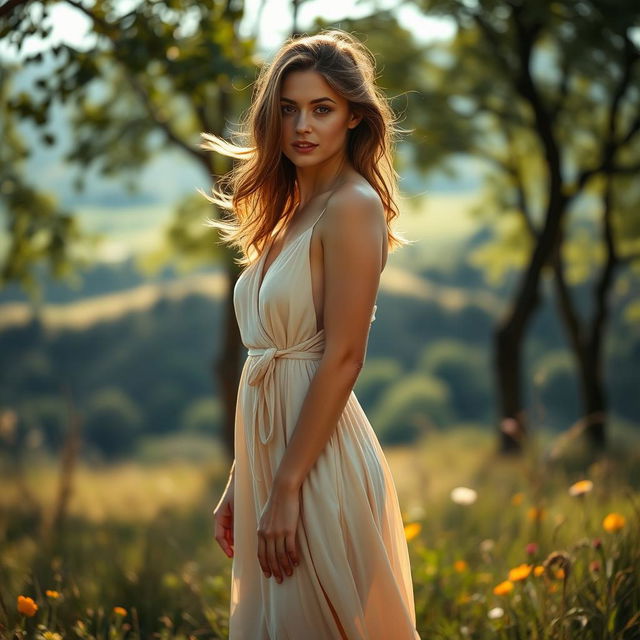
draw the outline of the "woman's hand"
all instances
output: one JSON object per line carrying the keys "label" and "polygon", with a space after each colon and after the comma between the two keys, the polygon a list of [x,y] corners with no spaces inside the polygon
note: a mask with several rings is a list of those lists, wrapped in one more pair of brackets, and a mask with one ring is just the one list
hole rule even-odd
{"label": "woman's hand", "polygon": [[288,576],[292,576],[293,566],[300,564],[295,540],[299,517],[300,507],[299,489],[278,486],[274,484],[267,502],[263,510],[258,527],[258,559],[265,576],[269,578],[273,574],[277,582],[281,584],[284,572]]}
{"label": "woman's hand", "polygon": [[220,500],[213,513],[214,517],[215,539],[228,557],[232,558],[234,553],[233,546],[234,542],[233,533],[234,492],[234,487],[233,476],[231,476],[224,492]]}

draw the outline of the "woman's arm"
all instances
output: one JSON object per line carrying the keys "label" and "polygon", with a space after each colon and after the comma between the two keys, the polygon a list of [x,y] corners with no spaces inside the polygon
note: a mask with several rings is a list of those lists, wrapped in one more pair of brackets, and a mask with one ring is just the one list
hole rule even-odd
{"label": "woman's arm", "polygon": [[378,290],[387,230],[383,206],[377,194],[369,195],[354,189],[335,196],[327,208],[321,234],[324,259],[324,296],[323,319],[325,334],[325,351],[307,392],[297,423],[274,478],[274,487],[281,487],[287,491],[299,489],[310,470],[323,450],[335,429],[365,360],[372,313]]}

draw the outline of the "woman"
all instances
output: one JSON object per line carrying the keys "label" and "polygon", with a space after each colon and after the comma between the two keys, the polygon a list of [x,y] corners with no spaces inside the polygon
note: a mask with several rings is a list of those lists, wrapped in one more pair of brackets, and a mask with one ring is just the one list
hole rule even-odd
{"label": "woman", "polygon": [[208,133],[202,146],[241,160],[222,180],[231,187],[232,197],[214,189],[210,201],[234,213],[232,219],[208,222],[220,229],[222,240],[241,249],[245,268],[236,282],[233,300],[242,340],[249,351],[239,381],[235,430],[235,458],[226,488],[214,512],[215,537],[226,554],[233,558],[230,617],[231,640],[316,640],[347,639],[416,640],[415,613],[409,558],[395,486],[380,444],[352,389],[362,367],[381,274],[390,248],[407,243],[391,231],[390,222],[398,213],[394,201],[397,176],[392,166],[393,114],[375,83],[374,57],[354,36],[339,30],[329,30],[314,36],[289,40],[259,75],[245,125],[245,145],[232,145]]}

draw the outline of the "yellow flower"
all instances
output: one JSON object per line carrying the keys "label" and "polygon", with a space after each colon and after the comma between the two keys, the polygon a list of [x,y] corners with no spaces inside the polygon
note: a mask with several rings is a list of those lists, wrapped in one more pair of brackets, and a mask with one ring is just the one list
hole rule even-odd
{"label": "yellow flower", "polygon": [[535,521],[541,521],[546,517],[546,513],[544,508],[540,507],[534,507],[530,507],[527,514],[529,519]]}
{"label": "yellow flower", "polygon": [[534,575],[537,577],[538,577],[544,574],[545,568],[544,570],[544,566],[540,565],[537,565],[533,570]]}
{"label": "yellow flower", "polygon": [[626,522],[625,518],[621,514],[613,512],[609,514],[604,518],[603,523],[603,527],[607,532],[612,533],[617,531],[621,529],[625,526]]}
{"label": "yellow flower", "polygon": [[453,564],[455,571],[460,573],[465,571],[468,567],[467,563],[463,560],[458,560]]}
{"label": "yellow flower", "polygon": [[54,590],[46,590],[46,596],[53,599],[57,599],[60,597],[60,593],[58,591]]}
{"label": "yellow flower", "polygon": [[572,484],[569,488],[569,494],[572,496],[581,496],[589,492],[593,489],[593,482],[589,480],[582,480]]}
{"label": "yellow flower", "polygon": [[30,617],[34,616],[38,609],[38,606],[32,598],[19,595],[17,599],[17,608],[18,612],[26,616]]}
{"label": "yellow flower", "polygon": [[51,631],[46,631],[41,634],[41,636],[42,640],[63,640],[63,636],[59,633]]}
{"label": "yellow flower", "polygon": [[117,615],[122,616],[126,616],[128,611],[124,608],[120,606],[117,606],[113,608],[114,613]]}
{"label": "yellow flower", "polygon": [[419,534],[422,528],[420,523],[411,523],[406,525],[405,525],[404,529],[405,535],[407,541],[411,540]]}
{"label": "yellow flower", "polygon": [[509,571],[509,581],[514,582],[526,579],[530,574],[532,569],[532,565],[522,564],[514,568]]}
{"label": "yellow flower", "polygon": [[493,593],[497,595],[505,595],[512,591],[514,587],[513,582],[507,580],[500,583],[493,588]]}
{"label": "yellow flower", "polygon": [[524,493],[522,492],[517,492],[512,496],[511,501],[512,505],[517,506],[519,506],[523,501],[524,497]]}

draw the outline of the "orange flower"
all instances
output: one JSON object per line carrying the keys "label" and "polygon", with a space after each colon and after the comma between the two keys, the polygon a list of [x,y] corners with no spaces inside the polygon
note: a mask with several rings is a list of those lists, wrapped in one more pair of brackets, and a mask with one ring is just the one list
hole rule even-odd
{"label": "orange flower", "polygon": [[537,577],[538,577],[544,574],[545,568],[544,570],[544,566],[540,565],[537,565],[533,570],[534,575]]}
{"label": "orange flower", "polygon": [[46,590],[46,596],[53,599],[57,599],[60,597],[60,593],[58,591],[54,590]]}
{"label": "orange flower", "polygon": [[560,579],[564,579],[565,577],[565,572],[563,568],[556,568],[554,572],[555,578]]}
{"label": "orange flower", "polygon": [[557,583],[550,583],[548,587],[548,591],[551,593],[558,591],[559,587]]}
{"label": "orange flower", "polygon": [[120,606],[115,606],[113,609],[114,613],[119,616],[123,616],[123,617],[127,615],[127,610],[124,608]]}
{"label": "orange flower", "polygon": [[455,571],[461,573],[465,571],[468,567],[467,563],[463,560],[458,560],[453,564]]}
{"label": "orange flower", "polygon": [[533,565],[522,564],[514,568],[509,571],[509,581],[514,582],[526,579],[531,572]]}
{"label": "orange flower", "polygon": [[17,608],[18,612],[26,616],[30,617],[34,616],[38,609],[38,606],[32,598],[19,595],[17,599]]}
{"label": "orange flower", "polygon": [[514,586],[513,582],[507,580],[500,583],[493,588],[493,593],[497,595],[505,595],[509,593],[513,590]]}
{"label": "orange flower", "polygon": [[625,526],[626,522],[625,518],[621,514],[613,512],[609,514],[604,518],[603,523],[603,527],[607,532],[611,533],[616,532],[621,529]]}
{"label": "orange flower", "polygon": [[511,501],[512,505],[517,506],[519,506],[523,501],[524,497],[524,493],[520,492],[517,492],[512,496]]}
{"label": "orange flower", "polygon": [[422,527],[420,523],[411,523],[404,526],[404,530],[406,539],[408,541],[416,537],[420,532]]}
{"label": "orange flower", "polygon": [[572,484],[569,488],[569,494],[572,496],[581,496],[591,491],[593,487],[593,482],[589,480],[582,480]]}
{"label": "orange flower", "polygon": [[546,512],[544,508],[540,507],[534,507],[530,507],[527,513],[529,519],[535,521],[539,521],[543,520],[546,516]]}

